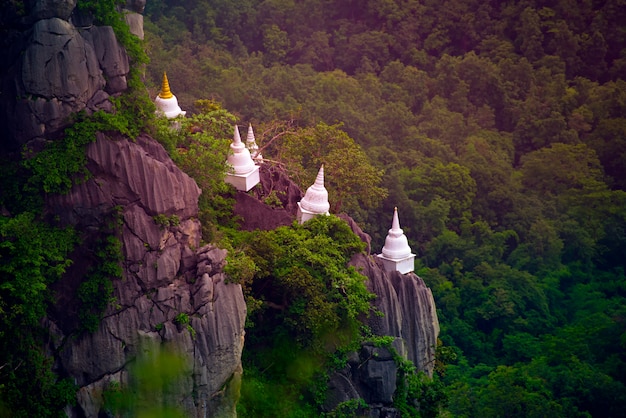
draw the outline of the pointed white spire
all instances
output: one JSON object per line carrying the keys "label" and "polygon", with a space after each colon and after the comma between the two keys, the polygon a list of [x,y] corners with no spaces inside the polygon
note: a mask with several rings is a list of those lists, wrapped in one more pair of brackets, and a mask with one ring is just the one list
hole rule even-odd
{"label": "pointed white spire", "polygon": [[382,259],[386,270],[391,271],[396,270],[403,274],[407,273],[414,270],[414,262],[415,254],[412,254],[408,241],[400,227],[397,206],[394,211],[391,229],[388,232],[382,252],[378,257]]}
{"label": "pointed white spire", "polygon": [[234,130],[233,141],[230,146],[231,152],[227,159],[228,166],[230,164],[230,172],[227,173],[225,181],[233,185],[239,190],[247,191],[260,182],[259,167],[254,164],[249,151],[245,146],[241,140],[240,133],[236,124]]}
{"label": "pointed white spire", "polygon": [[258,162],[262,162],[263,158],[259,151],[258,145],[256,143],[254,133],[251,124],[249,124],[246,141],[246,146],[250,151],[252,158]]}
{"label": "pointed white spire", "polygon": [[236,174],[244,174],[249,172],[254,169],[254,164],[249,151],[242,142],[238,128],[235,124],[233,140],[230,146],[232,153],[228,157],[228,163],[232,166],[232,171]]}
{"label": "pointed white spire", "polygon": [[328,216],[330,205],[328,199],[328,193],[324,185],[324,166],[322,165],[319,170],[314,183],[307,190],[304,197],[298,204],[298,212],[297,217],[301,224],[302,223],[317,215],[323,214]]}

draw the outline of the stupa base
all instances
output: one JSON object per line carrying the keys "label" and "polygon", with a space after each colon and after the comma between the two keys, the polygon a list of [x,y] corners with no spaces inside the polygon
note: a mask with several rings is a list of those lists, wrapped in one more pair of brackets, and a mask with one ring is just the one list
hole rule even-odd
{"label": "stupa base", "polygon": [[384,270],[389,272],[392,271],[397,271],[404,274],[414,271],[414,264],[415,254],[412,254],[404,258],[400,259],[392,259],[385,257],[381,254],[378,254],[377,257],[383,260]]}
{"label": "stupa base", "polygon": [[225,178],[225,182],[234,186],[238,190],[247,192],[257,184],[260,182],[259,166],[255,166],[253,170],[245,174],[234,174],[228,173]]}

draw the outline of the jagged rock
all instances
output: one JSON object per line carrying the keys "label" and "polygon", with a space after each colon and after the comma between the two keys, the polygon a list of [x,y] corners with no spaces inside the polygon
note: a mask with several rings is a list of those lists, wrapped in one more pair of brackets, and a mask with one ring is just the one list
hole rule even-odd
{"label": "jagged rock", "polygon": [[119,93],[127,89],[126,77],[130,71],[128,55],[125,50],[119,43],[111,26],[96,26],[83,31],[82,34],[89,43],[92,44],[97,57],[99,65],[106,81],[106,92],[109,94]]}
{"label": "jagged rock", "polygon": [[56,17],[36,21],[30,31],[24,33],[22,40],[15,43],[14,52],[16,58],[3,76],[2,85],[5,94],[0,99],[0,121],[12,121],[4,124],[8,129],[3,141],[8,148],[14,148],[38,137],[55,135],[68,124],[70,115],[83,109],[92,97],[105,86],[105,80],[93,46],[84,39],[73,25],[65,20]]}
{"label": "jagged rock", "polygon": [[[131,141],[123,137],[98,134],[95,142],[86,147],[87,166],[93,177],[76,185],[65,195],[47,197],[46,213],[79,230],[84,241],[72,256],[74,261],[62,279],[52,285],[59,299],[43,322],[50,333],[48,354],[54,358],[54,368],[61,375],[70,377],[79,387],[76,406],[69,406],[64,410],[69,417],[100,417],[108,414],[103,408],[103,392],[113,383],[127,384],[131,380],[128,364],[152,346],[170,345],[186,362],[180,371],[181,379],[173,393],[151,393],[152,402],[167,402],[182,408],[185,416],[235,416],[235,405],[242,372],[241,364],[246,308],[241,286],[227,282],[223,269],[227,252],[211,246],[200,247],[201,227],[197,219],[199,189],[194,181],[177,168],[161,145],[146,135]],[[128,70],[128,57],[109,27],[95,27],[91,16],[74,9],[75,0],[35,0],[29,5],[32,13],[11,31],[12,43],[4,39],[2,45],[10,47],[0,66],[0,123],[9,129],[0,135],[4,149],[15,150],[25,143],[40,144],[60,136],[72,113],[82,111],[112,110],[109,95],[125,90]],[[93,244],[103,237],[100,230],[113,219],[121,223],[123,278],[113,281],[115,302],[110,303],[98,328],[94,333],[80,331],[78,317],[81,304],[77,290],[94,263]],[[141,13],[145,0],[130,1],[130,9]],[[132,17],[133,33],[142,32],[141,19]],[[154,218],[157,214],[176,221],[158,225]]]}
{"label": "jagged rock", "polygon": [[[88,161],[87,166],[94,177],[83,183],[79,183],[66,195],[51,196],[48,203],[52,210],[59,215],[62,221],[73,224],[86,222],[90,218],[97,224],[100,220],[100,214],[116,206],[124,206],[129,215],[129,224],[136,222],[142,225],[143,231],[136,227],[138,240],[152,248],[158,249],[162,235],[152,217],[161,214],[168,216],[176,215],[181,219],[187,219],[197,214],[198,206],[197,199],[201,191],[195,182],[176,167],[160,144],[148,137],[140,135],[134,142],[117,136],[110,139],[98,132],[96,141],[88,145],[86,152]],[[92,217],[85,217],[82,213],[86,211],[92,212]],[[131,251],[133,261],[138,257]],[[142,222],[140,216],[145,218]]]}
{"label": "jagged rock", "polygon": [[67,102],[75,108],[83,107],[96,91],[104,86],[104,79],[92,46],[85,41],[73,25],[67,21],[57,18],[38,20],[33,26],[32,38],[24,54],[22,69],[22,80],[26,94],[41,97],[50,100],[54,98]]}
{"label": "jagged rock", "polygon": [[234,214],[239,217],[241,230],[251,231],[256,230],[272,230],[282,226],[289,225],[293,222],[294,218],[289,212],[281,208],[272,208],[247,193],[239,191],[235,196]]}
{"label": "jagged rock", "polygon": [[340,403],[355,399],[363,399],[369,406],[368,411],[360,411],[359,416],[365,416],[380,417],[395,416],[389,414],[396,409],[390,407],[393,403],[393,396],[396,390],[397,366],[393,355],[388,349],[381,347],[376,347],[370,344],[364,344],[360,351],[351,355],[346,368],[331,375],[329,380],[323,410],[332,412]]}
{"label": "jagged rock", "polygon": [[236,203],[233,211],[241,220],[241,229],[251,231],[256,229],[263,230],[271,230],[280,226],[291,225],[295,217],[297,209],[297,202],[301,199],[302,193],[298,186],[289,179],[283,172],[268,164],[262,164],[260,168],[260,186],[255,187],[249,193],[237,192],[235,196]]}
{"label": "jagged rock", "polygon": [[105,376],[101,379],[93,383],[80,388],[77,393],[77,399],[79,404],[84,405],[84,410],[89,411],[87,415],[92,415],[97,414],[100,407],[104,401],[103,394],[107,389],[109,389],[117,383],[122,382],[128,382],[127,372],[121,369],[121,371]]}
{"label": "jagged rock", "polygon": [[[69,115],[84,108],[91,97],[100,89],[104,87],[105,82],[92,46],[85,42],[73,25],[66,21],[58,18],[38,20],[34,25],[30,41],[22,56],[22,60],[19,64],[21,83],[17,83],[15,102],[13,108],[16,119],[14,124],[9,124],[12,133],[23,143],[37,136],[43,135],[49,131],[57,131],[67,124]],[[9,114],[12,106],[8,105]]]}
{"label": "jagged rock", "polygon": [[[101,109],[109,111],[113,108],[107,96],[123,92],[127,87],[127,76],[129,72],[129,61],[125,50],[119,44],[110,26],[93,26],[93,20],[90,15],[75,8],[76,0],[38,0],[31,3],[31,14],[23,22],[32,25],[12,34],[14,41],[7,45],[9,51],[3,51],[7,59],[0,70],[0,84],[3,94],[0,98],[0,123],[8,127],[8,132],[0,134],[0,140],[6,149],[13,150],[37,138],[57,138],[70,121],[69,115],[87,109],[90,113]],[[137,17],[128,16],[134,34],[143,35],[143,22],[141,14]]]}
{"label": "jagged rock", "polygon": [[362,347],[360,358],[365,360],[358,370],[358,375],[359,383],[367,389],[363,391],[368,397],[365,399],[372,404],[380,403],[390,405],[393,401],[393,395],[396,389],[397,366],[391,353],[385,348],[381,347],[377,347],[367,344]]}
{"label": "jagged rock", "polygon": [[367,283],[369,290],[377,295],[374,304],[385,316],[370,316],[369,324],[374,333],[378,335],[387,335],[401,338],[404,342],[406,357],[414,363],[417,368],[432,376],[434,364],[434,357],[439,328],[435,305],[431,290],[424,283],[422,279],[413,273],[401,274],[397,271],[391,272],[385,272],[382,266],[371,256],[357,253],[349,263],[369,279]]}
{"label": "jagged rock", "polygon": [[126,4],[126,8],[133,11],[137,13],[143,13],[146,4],[146,0],[127,0]]}
{"label": "jagged rock", "polygon": [[324,411],[330,411],[336,408],[341,403],[354,399],[359,399],[361,396],[348,374],[350,372],[335,372],[330,376],[323,407]]}
{"label": "jagged rock", "polygon": [[130,33],[136,36],[140,39],[143,40],[145,36],[144,34],[143,21],[143,14],[125,11],[124,16],[127,24],[129,25]]}
{"label": "jagged rock", "polygon": [[[168,344],[188,363],[188,370],[181,370],[181,381],[177,393],[161,399],[173,402],[184,410],[186,416],[233,416],[241,374],[241,353],[243,349],[246,307],[240,285],[227,283],[223,270],[227,251],[211,246],[200,247],[200,224],[197,220],[199,189],[195,182],[177,168],[160,145],[147,136],[140,136],[133,142],[119,136],[111,137],[98,133],[96,141],[87,147],[88,167],[93,175],[91,179],[74,187],[67,195],[49,197],[47,204],[48,211],[59,216],[61,220],[85,231],[96,231],[116,206],[120,208],[124,262],[123,279],[114,282],[115,303],[110,306],[97,331],[70,338],[71,326],[64,323],[66,316],[54,315],[48,320],[55,332],[50,352],[58,352],[57,367],[59,371],[72,377],[80,387],[77,406],[67,412],[70,417],[97,417],[102,407],[102,392],[112,380],[126,384],[123,372],[134,358],[142,352],[147,341],[157,345]],[[153,218],[157,214],[177,216],[180,221],[177,225],[158,225]],[[64,277],[58,285],[68,288],[73,277]],[[186,315],[188,324],[177,318],[181,313]]]}
{"label": "jagged rock", "polygon": [[[433,372],[435,350],[440,329],[434,299],[431,291],[420,277],[413,273],[402,274],[396,271],[386,272],[382,264],[378,258],[365,253],[355,254],[350,262],[360,273],[368,277],[367,283],[369,291],[377,295],[373,305],[382,312],[383,316],[370,316],[368,325],[376,335],[394,336],[399,338],[394,345],[395,350],[402,356],[413,362],[417,369],[423,371],[431,377]],[[369,242],[368,237],[355,222],[348,222],[354,233]]]}
{"label": "jagged rock", "polygon": [[30,17],[34,20],[46,19],[56,17],[65,20],[69,19],[76,5],[76,0],[30,0]]}
{"label": "jagged rock", "polygon": [[113,110],[113,106],[109,99],[111,97],[107,93],[102,90],[98,90],[86,104],[87,108],[87,113],[90,115],[99,110],[102,110],[110,114]]}

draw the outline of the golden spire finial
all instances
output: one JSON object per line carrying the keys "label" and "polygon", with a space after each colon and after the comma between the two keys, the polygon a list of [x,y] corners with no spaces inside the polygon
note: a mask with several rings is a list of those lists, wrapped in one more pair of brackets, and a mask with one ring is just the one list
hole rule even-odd
{"label": "golden spire finial", "polygon": [[169,83],[165,72],[164,71],[163,77],[161,91],[158,96],[163,99],[168,99],[173,97],[173,95],[170,90]]}

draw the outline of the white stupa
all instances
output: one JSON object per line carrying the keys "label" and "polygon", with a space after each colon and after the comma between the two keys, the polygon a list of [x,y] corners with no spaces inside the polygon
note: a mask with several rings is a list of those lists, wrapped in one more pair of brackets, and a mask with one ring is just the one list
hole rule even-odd
{"label": "white stupa", "polygon": [[406,237],[400,227],[397,208],[394,208],[394,212],[391,229],[388,232],[382,252],[378,257],[382,260],[386,271],[398,271],[403,274],[414,271],[414,262],[415,254],[412,254]]}
{"label": "white stupa", "polygon": [[230,169],[225,178],[226,183],[232,184],[238,190],[247,191],[260,182],[259,166],[255,165],[248,150],[241,140],[240,134],[237,126],[235,124],[233,141],[230,146],[231,152],[226,162],[230,165]]}
{"label": "white stupa", "polygon": [[155,104],[157,108],[157,112],[165,115],[169,119],[175,118],[180,115],[185,116],[186,112],[181,109],[178,104],[177,98],[171,93],[168,80],[165,71],[163,77],[161,90],[159,94],[155,100]]}
{"label": "white stupa", "polygon": [[254,133],[251,124],[249,124],[246,141],[246,147],[249,149],[251,156],[256,163],[263,163],[263,155],[259,152],[259,148],[256,143]]}
{"label": "white stupa", "polygon": [[323,164],[319,170],[315,182],[307,190],[302,200],[298,203],[297,220],[301,224],[318,215],[328,215],[330,206],[328,199],[328,193],[324,185],[324,175]]}

